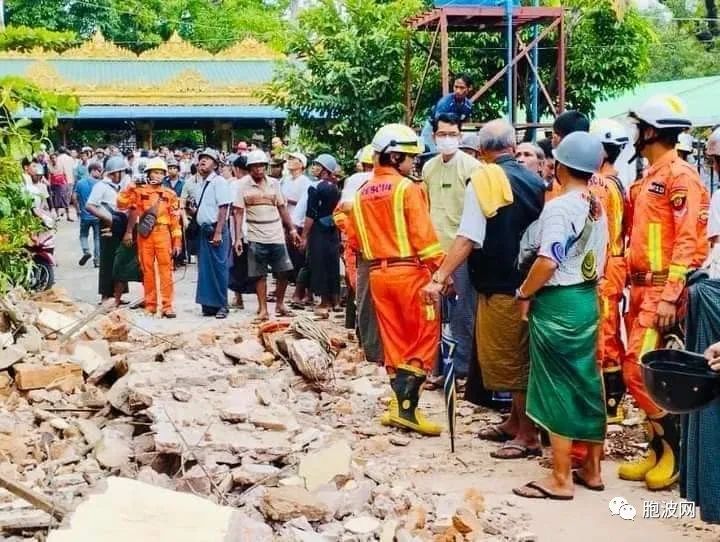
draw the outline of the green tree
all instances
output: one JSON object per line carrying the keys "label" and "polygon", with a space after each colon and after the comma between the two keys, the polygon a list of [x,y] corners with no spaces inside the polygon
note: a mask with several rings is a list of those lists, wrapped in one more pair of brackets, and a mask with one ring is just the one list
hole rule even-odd
{"label": "green tree", "polygon": [[720,44],[717,40],[699,41],[697,37],[699,32],[703,32],[705,23],[692,20],[697,17],[705,17],[705,9],[698,4],[692,12],[683,0],[666,0],[664,6],[676,20],[667,20],[667,11],[650,14],[656,24],[657,46],[651,49],[650,58],[651,67],[647,77],[648,81],[663,81],[717,75],[720,71]]}
{"label": "green tree", "polygon": [[32,28],[24,26],[9,26],[0,32],[0,50],[9,50],[28,51],[36,47],[41,47],[48,50],[61,51],[70,48],[78,42],[77,35],[71,31],[65,31],[59,32],[50,30],[43,28]]}
{"label": "green tree", "polygon": [[[78,103],[75,97],[46,92],[18,77],[2,77],[0,81],[0,293],[12,285],[24,284],[27,278],[30,261],[24,247],[28,242],[30,234],[38,229],[38,220],[32,212],[32,201],[24,190],[20,160],[31,157],[38,150],[49,129],[57,125],[58,112],[71,112],[77,109]],[[39,128],[34,127],[29,119],[18,117],[21,111],[30,108],[43,112]]]}
{"label": "green tree", "polygon": [[138,52],[151,48],[168,39],[173,32],[177,31],[185,38],[199,46],[215,52],[249,35],[280,47],[284,23],[281,17],[287,5],[286,0],[217,0],[7,0],[7,24],[24,25],[35,28],[40,27],[58,31],[73,31],[85,40],[98,30],[108,39]]}
{"label": "green tree", "polygon": [[[381,124],[403,119],[405,46],[410,33],[406,26],[407,17],[426,7],[414,0],[324,0],[301,13],[297,27],[289,35],[287,51],[297,57],[279,70],[272,85],[263,96],[266,101],[284,107],[289,113],[289,121],[301,127],[304,136],[312,135],[320,148],[329,149],[347,158],[368,141]],[[596,102],[634,87],[642,81],[649,68],[649,55],[655,39],[650,22],[631,9],[618,19],[609,0],[569,0],[565,3],[568,36],[566,91],[567,105],[591,114]],[[452,33],[449,37],[451,73],[468,72],[479,86],[504,66],[507,60],[503,33]],[[504,83],[498,82],[476,102],[473,117],[480,121],[500,116],[506,111]],[[539,70],[551,93],[556,92],[557,35],[551,35],[540,43]],[[420,125],[440,95],[440,74],[437,60],[431,66],[414,121]],[[411,66],[413,96],[417,93],[426,58],[424,53],[431,41],[431,33],[417,33],[411,36],[414,42]],[[524,59],[518,66],[518,100],[521,107],[525,104],[530,87],[530,69]],[[539,105],[541,114],[549,114],[550,108],[541,95]],[[530,28],[520,33],[525,43],[531,42]]]}
{"label": "green tree", "polygon": [[341,3],[333,0],[321,0],[318,4],[305,10],[300,14],[297,26],[288,35],[287,51],[300,61],[290,61],[280,68],[274,81],[263,96],[266,101],[280,106],[288,112],[288,121],[297,125],[316,141],[318,149],[331,150],[346,159],[369,141],[377,128],[387,122],[400,121],[403,116],[403,79],[406,38],[410,35],[403,21],[420,9],[420,4],[414,0],[347,0]]}

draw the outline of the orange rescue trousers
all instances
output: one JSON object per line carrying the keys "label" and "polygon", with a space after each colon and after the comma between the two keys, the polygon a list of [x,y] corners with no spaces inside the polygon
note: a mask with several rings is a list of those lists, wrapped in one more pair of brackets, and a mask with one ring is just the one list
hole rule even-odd
{"label": "orange rescue trousers", "polygon": [[143,278],[145,310],[153,313],[157,312],[158,296],[154,265],[157,260],[159,274],[160,300],[163,313],[172,312],[174,297],[172,249],[173,245],[169,226],[157,225],[146,239],[139,235],[137,239],[139,261],[142,268]]}
{"label": "orange rescue trousers", "polygon": [[408,262],[391,264],[385,266],[371,267],[370,276],[370,289],[377,316],[378,324],[385,355],[385,366],[389,373],[394,373],[397,366],[405,364],[417,365],[427,373],[431,371],[436,361],[440,339],[440,316],[436,307],[424,303],[420,295],[421,289],[431,281],[431,273],[427,268],[418,264]]}
{"label": "orange rescue trousers", "polygon": [[[662,336],[654,326],[657,308],[665,286],[645,286],[633,285],[631,289],[629,311],[627,316],[628,342],[627,353],[623,365],[623,375],[628,392],[632,394],[639,408],[645,411],[647,415],[654,418],[664,414],[663,410],[654,403],[648,394],[644,384],[640,363],[640,359],[643,354],[649,351],[660,347]],[[678,318],[682,317],[678,313]]]}
{"label": "orange rescue trousers", "polygon": [[621,321],[620,308],[626,277],[626,265],[624,257],[609,257],[605,267],[605,277],[600,281],[599,288],[601,316],[599,332],[598,358],[602,369],[621,365],[625,355],[625,348],[621,336]]}

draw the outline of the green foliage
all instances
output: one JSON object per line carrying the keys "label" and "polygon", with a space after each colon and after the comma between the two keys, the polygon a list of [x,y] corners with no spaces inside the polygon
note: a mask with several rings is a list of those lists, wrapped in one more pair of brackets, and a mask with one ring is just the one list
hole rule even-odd
{"label": "green foliage", "polygon": [[707,17],[699,2],[694,11],[689,11],[684,1],[674,0],[666,0],[665,5],[679,21],[663,21],[661,13],[653,14],[659,43],[651,51],[650,59],[651,63],[651,69],[647,76],[648,81],[655,82],[697,77],[712,76],[720,74],[720,43],[717,39],[706,42],[699,41],[696,36],[698,32],[705,30],[705,24],[683,19],[691,19],[697,17]]}
{"label": "green foliage", "polygon": [[286,0],[267,1],[254,0],[77,0],[70,2],[63,0],[7,0],[6,7],[8,24],[44,27],[52,30],[76,32],[83,40],[89,37],[98,29],[108,39],[139,53],[166,41],[173,32],[177,31],[186,39],[213,52],[220,50],[245,37],[251,36],[280,48],[283,28],[282,14],[287,5]]}
{"label": "green foliage", "polygon": [[331,150],[346,160],[370,140],[379,126],[385,123],[400,121],[403,116],[402,84],[404,69],[405,45],[408,32],[403,22],[410,15],[418,11],[421,5],[414,0],[348,0],[342,3],[331,0],[320,0],[317,4],[301,13],[297,27],[289,31],[287,51],[300,58],[301,62],[290,61],[280,68],[274,82],[263,96],[266,101],[280,106],[288,111],[288,121],[313,134],[318,150]]}
{"label": "green foliage", "polygon": [[[40,149],[40,144],[50,128],[57,124],[57,113],[65,111],[71,112],[77,110],[78,102],[74,97],[46,92],[20,78],[14,77],[2,77],[0,81],[0,292],[15,284],[23,284],[26,279],[29,261],[24,248],[28,241],[30,234],[38,230],[38,221],[31,211],[32,201],[24,191],[20,161],[24,158],[29,158]],[[31,120],[16,117],[24,108],[32,108],[43,112],[39,132],[33,129]]]}
{"label": "green foliage", "polygon": [[[368,142],[379,125],[403,119],[404,108],[404,61],[408,32],[405,22],[409,16],[423,9],[423,4],[417,0],[323,0],[302,13],[296,28],[289,32],[287,50],[301,61],[291,61],[281,68],[263,100],[289,110],[289,121],[301,127],[303,137],[312,136],[319,150],[331,150],[345,159]],[[591,114],[595,102],[634,87],[643,80],[650,66],[650,52],[656,40],[651,23],[632,9],[618,20],[609,0],[569,0],[564,2],[568,36],[566,93],[567,105]],[[481,33],[453,32],[449,37],[451,73],[467,72],[476,81],[476,89],[506,64],[505,38],[502,33]],[[414,119],[415,124],[422,124],[432,106],[440,96],[439,45],[436,45],[434,62],[430,66]],[[476,102],[473,116],[480,122],[506,113],[505,87],[502,79]],[[539,71],[551,94],[556,93],[557,35],[552,34],[540,43]],[[432,35],[427,32],[413,34],[413,56],[411,62],[412,96],[417,96]],[[517,66],[519,105],[523,107],[530,90],[531,72],[525,59]],[[540,93],[540,115],[551,113],[548,105]],[[520,36],[527,45],[532,39],[531,29],[524,29]]]}
{"label": "green foliage", "polygon": [[566,96],[568,106],[591,114],[597,101],[615,96],[636,86],[643,81],[650,68],[650,52],[655,49],[657,40],[650,22],[633,9],[628,10],[622,19],[617,18],[608,0],[585,7],[575,7],[569,17]]}
{"label": "green foliage", "polygon": [[9,50],[28,51],[36,47],[40,47],[47,50],[62,51],[69,48],[77,43],[77,37],[75,33],[71,31],[56,32],[42,27],[36,28],[32,28],[24,26],[9,26],[0,32],[0,50]]}

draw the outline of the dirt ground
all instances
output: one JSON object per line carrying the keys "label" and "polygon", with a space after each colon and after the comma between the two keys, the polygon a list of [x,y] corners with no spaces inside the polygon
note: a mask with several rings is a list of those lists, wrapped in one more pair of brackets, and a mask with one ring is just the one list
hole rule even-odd
{"label": "dirt ground", "polygon": [[[489,454],[496,446],[473,437],[478,429],[496,417],[494,413],[462,403],[458,420],[457,452],[451,455],[447,436],[432,439],[411,437],[408,446],[392,446],[376,450],[385,460],[385,466],[391,466],[394,479],[404,479],[418,491],[440,496],[475,488],[485,497],[486,505],[502,531],[507,522],[521,526],[527,540],[558,542],[596,541],[639,542],[674,542],[680,540],[720,541],[720,528],[703,525],[698,519],[643,519],[643,501],[679,501],[678,491],[649,492],[640,484],[629,483],[617,479],[615,462],[607,461],[603,465],[606,488],[605,492],[592,492],[578,487],[573,502],[561,502],[521,499],[511,493],[512,488],[544,475],[545,471],[536,460],[505,461],[492,459]],[[252,296],[245,295],[245,311],[232,310],[227,322],[221,323],[213,319],[202,318],[194,299],[196,280],[196,266],[192,265],[176,272],[176,310],[179,317],[174,321],[149,318],[134,310],[135,325],[151,332],[172,332],[246,323],[254,316],[257,305]],[[59,226],[57,249],[59,264],[56,270],[58,285],[66,289],[78,300],[92,303],[97,300],[97,274],[91,263],[82,268],[76,263],[81,254],[78,239],[78,223],[63,222]],[[625,520],[610,513],[608,503],[613,497],[623,497],[637,509],[635,520]],[[370,452],[380,436],[389,434],[375,421],[379,411],[364,421],[367,427],[377,427],[377,433],[360,442],[361,449]],[[430,414],[434,419],[444,419],[441,393],[428,393],[425,400]],[[140,285],[134,284],[129,299],[140,298]],[[516,535],[514,540],[523,540],[522,535]]]}

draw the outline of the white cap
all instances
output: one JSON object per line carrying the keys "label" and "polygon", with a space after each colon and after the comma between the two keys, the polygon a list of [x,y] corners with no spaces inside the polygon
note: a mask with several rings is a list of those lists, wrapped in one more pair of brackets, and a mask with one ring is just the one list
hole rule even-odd
{"label": "white cap", "polygon": [[300,152],[290,152],[287,154],[288,158],[294,158],[300,161],[304,169],[305,168],[307,167],[307,159],[306,155]]}
{"label": "white cap", "polygon": [[269,162],[268,158],[265,152],[261,150],[255,150],[248,153],[246,157],[246,166],[249,167],[252,165],[261,164],[267,165]]}

